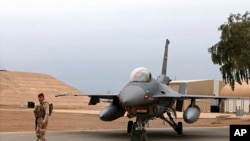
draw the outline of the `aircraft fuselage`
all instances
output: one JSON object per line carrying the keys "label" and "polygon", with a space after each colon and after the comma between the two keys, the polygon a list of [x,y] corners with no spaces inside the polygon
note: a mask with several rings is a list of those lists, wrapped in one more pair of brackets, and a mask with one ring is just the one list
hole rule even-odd
{"label": "aircraft fuselage", "polygon": [[126,110],[127,111],[129,116],[134,117],[134,116],[138,118],[149,118],[158,117],[162,115],[166,111],[167,107],[171,107],[174,102],[174,100],[170,98],[162,99],[160,99],[152,97],[153,95],[164,94],[163,92],[162,84],[158,81],[154,79],[150,79],[152,80],[148,82],[129,82],[121,91],[118,97],[119,97],[120,103]]}

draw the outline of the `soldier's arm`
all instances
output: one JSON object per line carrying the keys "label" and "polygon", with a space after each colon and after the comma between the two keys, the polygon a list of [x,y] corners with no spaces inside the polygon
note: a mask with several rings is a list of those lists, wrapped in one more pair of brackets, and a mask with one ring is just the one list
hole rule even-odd
{"label": "soldier's arm", "polygon": [[48,121],[49,111],[49,103],[46,102],[44,105],[45,113],[44,122],[47,122]]}

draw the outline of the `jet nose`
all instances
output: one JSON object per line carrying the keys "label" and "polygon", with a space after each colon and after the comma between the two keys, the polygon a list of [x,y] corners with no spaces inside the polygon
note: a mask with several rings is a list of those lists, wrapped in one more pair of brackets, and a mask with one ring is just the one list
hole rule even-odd
{"label": "jet nose", "polygon": [[144,98],[145,92],[141,87],[135,86],[128,86],[124,88],[121,92],[119,96],[120,102],[127,106],[131,106],[140,105],[144,102]]}

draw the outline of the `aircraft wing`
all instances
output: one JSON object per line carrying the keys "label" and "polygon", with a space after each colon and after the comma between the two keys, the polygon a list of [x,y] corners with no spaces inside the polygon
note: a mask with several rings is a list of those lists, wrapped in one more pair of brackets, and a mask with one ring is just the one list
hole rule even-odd
{"label": "aircraft wing", "polygon": [[250,97],[243,97],[229,96],[217,96],[203,95],[188,95],[190,94],[181,96],[181,98],[186,99],[184,98],[188,98],[203,99],[237,99],[248,98]]}
{"label": "aircraft wing", "polygon": [[239,99],[250,98],[250,97],[245,97],[229,96],[220,96],[204,95],[188,94],[172,93],[168,93],[164,94],[158,94],[151,97],[158,98],[169,98],[184,99]]}
{"label": "aircraft wing", "polygon": [[163,85],[164,90],[162,90],[163,93],[156,94],[151,97],[158,98],[168,98],[185,99],[237,99],[241,98],[242,99],[246,98],[250,98],[250,97],[245,97],[229,96],[215,96],[211,95],[197,94],[182,94],[185,92],[179,93],[170,88],[165,86],[165,88]]}
{"label": "aircraft wing", "polygon": [[[90,99],[88,105],[95,105],[101,101],[106,102],[112,102],[114,98],[115,99],[119,94],[120,93],[114,93],[116,94],[111,93],[103,94],[78,94],[66,93],[64,94],[56,94],[55,97],[70,96],[86,96],[90,97]],[[107,100],[102,100],[102,99],[106,99]]]}
{"label": "aircraft wing", "polygon": [[83,96],[96,97],[102,98],[105,99],[113,99],[113,97],[115,97],[119,95],[119,93],[114,93],[116,94],[110,93],[106,93],[108,94],[83,94]]}
{"label": "aircraft wing", "polygon": [[70,96],[82,96],[97,97],[107,99],[111,99],[119,94],[115,93],[117,94],[110,93],[112,94],[107,93],[109,94],[76,94],[70,93],[67,93],[63,94],[56,94],[55,97]]}

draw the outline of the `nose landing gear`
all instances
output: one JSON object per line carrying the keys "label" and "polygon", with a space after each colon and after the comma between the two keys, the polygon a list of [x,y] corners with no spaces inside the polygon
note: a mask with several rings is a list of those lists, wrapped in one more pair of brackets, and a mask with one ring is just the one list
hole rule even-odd
{"label": "nose landing gear", "polygon": [[131,136],[131,140],[129,141],[146,141],[148,140],[146,132],[146,128],[145,126],[148,122],[148,120],[144,120],[138,119],[137,121],[133,123],[133,121],[128,121],[127,134],[128,132]]}

